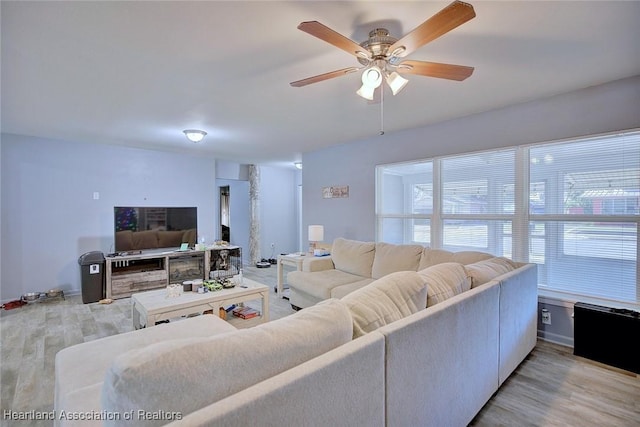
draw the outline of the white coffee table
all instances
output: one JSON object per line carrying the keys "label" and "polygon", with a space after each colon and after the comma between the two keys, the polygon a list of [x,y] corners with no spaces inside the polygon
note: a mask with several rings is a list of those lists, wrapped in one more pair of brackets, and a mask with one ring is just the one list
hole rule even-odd
{"label": "white coffee table", "polygon": [[138,293],[131,295],[133,325],[135,329],[155,326],[156,322],[212,310],[214,315],[219,315],[219,307],[261,299],[261,315],[250,319],[234,318],[230,312],[227,318],[235,327],[249,327],[269,320],[269,287],[247,278],[242,278],[242,286],[237,285],[233,288],[199,294],[195,292],[185,292],[177,297],[167,297],[167,289],[161,289]]}

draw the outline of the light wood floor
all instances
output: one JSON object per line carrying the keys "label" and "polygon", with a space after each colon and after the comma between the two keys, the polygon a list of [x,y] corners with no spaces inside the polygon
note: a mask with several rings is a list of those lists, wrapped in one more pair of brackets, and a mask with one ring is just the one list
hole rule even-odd
{"label": "light wood floor", "polygon": [[[474,426],[640,426],[640,377],[572,355],[572,349],[540,341],[535,349],[470,424]],[[67,296],[66,300],[58,299],[34,303],[11,311],[0,310],[0,359],[1,363],[0,426],[51,426],[50,422],[10,421],[1,417],[5,410],[22,411],[51,411],[53,407],[54,373],[54,356],[60,349],[79,343],[132,330],[132,324],[129,299],[117,300],[112,305],[82,304],[81,296]],[[270,310],[271,320],[284,317],[294,312],[286,300],[276,298],[273,290],[276,280],[276,267],[262,269],[246,267],[246,276],[271,286]]]}

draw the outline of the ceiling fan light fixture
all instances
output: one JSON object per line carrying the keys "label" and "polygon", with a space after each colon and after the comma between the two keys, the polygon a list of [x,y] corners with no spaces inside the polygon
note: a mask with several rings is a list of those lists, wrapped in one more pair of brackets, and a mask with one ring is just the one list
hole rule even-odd
{"label": "ceiling fan light fixture", "polygon": [[394,97],[398,93],[405,87],[408,82],[408,80],[404,78],[394,71],[386,76],[386,81],[392,91]]}
{"label": "ceiling fan light fixture", "polygon": [[379,87],[382,81],[382,72],[380,68],[376,66],[373,66],[368,68],[363,72],[362,77],[363,87],[366,86],[373,89]]}
{"label": "ceiling fan light fixture", "polygon": [[189,129],[183,131],[188,140],[195,143],[200,142],[207,134],[207,132],[200,130],[193,129]]}
{"label": "ceiling fan light fixture", "polygon": [[373,100],[374,97],[375,87],[370,87],[365,84],[364,83],[356,93],[363,98],[369,100]]}

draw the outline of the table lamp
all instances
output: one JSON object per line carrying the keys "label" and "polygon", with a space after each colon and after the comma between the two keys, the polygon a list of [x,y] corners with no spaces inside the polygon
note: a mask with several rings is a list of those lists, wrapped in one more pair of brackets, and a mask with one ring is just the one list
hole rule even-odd
{"label": "table lamp", "polygon": [[308,230],[308,238],[310,243],[309,248],[309,254],[313,254],[316,247],[316,243],[324,241],[324,227],[321,225],[309,225]]}

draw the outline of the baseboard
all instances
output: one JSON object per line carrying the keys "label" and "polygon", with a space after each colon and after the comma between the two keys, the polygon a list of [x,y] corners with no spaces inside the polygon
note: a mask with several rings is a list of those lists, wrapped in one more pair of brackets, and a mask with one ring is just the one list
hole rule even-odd
{"label": "baseboard", "polygon": [[574,342],[573,337],[569,337],[557,334],[551,333],[547,331],[537,330],[537,337],[542,340],[547,341],[552,343],[569,347],[574,348]]}

